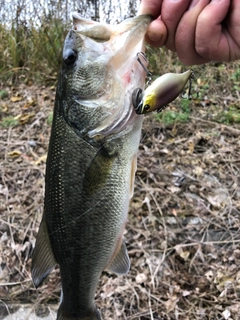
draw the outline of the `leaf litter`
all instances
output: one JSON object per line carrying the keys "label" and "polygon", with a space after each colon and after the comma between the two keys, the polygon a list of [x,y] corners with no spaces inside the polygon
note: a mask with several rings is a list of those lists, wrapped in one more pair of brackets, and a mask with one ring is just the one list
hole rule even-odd
{"label": "leaf litter", "polygon": [[[181,320],[200,319],[239,319],[240,307],[240,248],[240,219],[240,125],[214,122],[215,115],[239,103],[239,95],[228,82],[223,91],[222,82],[217,82],[190,102],[191,113],[188,122],[167,124],[160,123],[154,113],[145,117],[138,159],[138,168],[135,184],[135,192],[130,204],[128,222],[124,236],[126,240],[132,268],[127,276],[115,276],[103,272],[96,295],[96,301],[104,319],[144,320],[151,319]],[[15,303],[31,303],[37,311],[49,304],[58,303],[61,287],[59,270],[57,267],[37,290],[33,286],[30,273],[31,255],[43,210],[45,164],[50,133],[50,123],[54,100],[54,88],[22,85],[12,88],[1,85],[0,90],[6,92],[0,103],[1,118],[0,124],[4,124],[4,119],[11,117],[19,121],[0,126],[1,133],[0,162],[0,318],[4,318],[9,306]],[[165,110],[178,111],[181,101],[178,99]],[[207,82],[200,74],[197,83],[198,89]],[[229,64],[226,70],[228,74],[238,66]],[[218,73],[214,66],[213,72]]]}

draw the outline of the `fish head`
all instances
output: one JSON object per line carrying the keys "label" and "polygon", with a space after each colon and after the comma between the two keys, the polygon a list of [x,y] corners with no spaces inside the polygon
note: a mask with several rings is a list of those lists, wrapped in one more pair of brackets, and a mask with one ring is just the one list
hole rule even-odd
{"label": "fish head", "polygon": [[125,20],[121,23],[113,26],[84,19],[76,13],[73,16],[73,27],[69,32],[66,38],[63,50],[63,61],[57,93],[61,102],[59,107],[67,123],[79,134],[88,140],[99,140],[113,134],[121,135],[132,127],[137,118],[141,117],[135,113],[132,103],[132,93],[135,88],[143,88],[145,83],[146,72],[137,59],[137,53],[145,50],[144,39],[148,26],[152,19],[150,15],[142,15]]}

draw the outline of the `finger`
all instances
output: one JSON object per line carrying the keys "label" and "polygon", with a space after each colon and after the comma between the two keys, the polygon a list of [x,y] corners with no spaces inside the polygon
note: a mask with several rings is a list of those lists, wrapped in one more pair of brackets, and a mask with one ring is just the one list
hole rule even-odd
{"label": "finger", "polygon": [[205,7],[209,4],[209,0],[193,0],[188,10],[184,14],[178,26],[176,33],[176,49],[178,56],[182,62],[187,65],[196,64],[200,64],[205,63],[211,61],[205,58],[198,54],[195,48],[195,34],[197,25],[198,17]]}
{"label": "finger", "polygon": [[240,7],[240,1],[238,0],[232,0],[230,4],[229,13],[227,16],[225,23],[229,31],[230,37],[229,41],[230,49],[230,61],[234,61],[235,60],[240,59],[240,21],[239,17]]}
{"label": "finger", "polygon": [[198,18],[196,29],[196,51],[199,55],[208,60],[223,61],[229,61],[230,57],[230,51],[227,34],[223,29],[222,23],[227,14],[230,4],[230,0],[219,0],[215,1],[212,1],[200,14]]}
{"label": "finger", "polygon": [[149,25],[148,30],[146,36],[146,41],[151,45],[155,47],[159,47],[163,46],[166,40],[167,36],[167,30],[165,25],[162,21],[160,16],[159,18],[155,20]]}
{"label": "finger", "polygon": [[187,9],[189,5],[190,1],[191,0],[164,0],[162,4],[161,16],[163,22],[166,26],[168,34],[167,39],[165,46],[169,49],[173,51],[176,51],[175,40],[175,36],[178,24],[182,17],[184,13]]}
{"label": "finger", "polygon": [[162,21],[160,16],[162,1],[160,0],[142,0],[138,11],[138,14],[148,14],[152,15],[155,20],[149,25],[147,33],[145,39],[150,45],[157,47],[163,46],[167,36],[167,31],[166,27]]}

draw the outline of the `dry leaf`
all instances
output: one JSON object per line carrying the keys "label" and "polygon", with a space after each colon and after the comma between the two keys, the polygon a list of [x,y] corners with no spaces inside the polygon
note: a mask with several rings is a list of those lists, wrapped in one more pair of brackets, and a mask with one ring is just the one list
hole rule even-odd
{"label": "dry leaf", "polygon": [[193,154],[195,148],[195,144],[194,141],[189,141],[188,143],[188,147],[189,151],[188,149],[188,154]]}
{"label": "dry leaf", "polygon": [[231,314],[229,310],[227,309],[225,309],[222,313],[222,314],[224,318],[225,320],[226,318],[226,320],[230,318]]}
{"label": "dry leaf", "polygon": [[27,123],[34,117],[34,113],[31,113],[27,114],[22,114],[19,118],[19,120],[18,118],[20,124],[22,125]]}
{"label": "dry leaf", "polygon": [[182,291],[182,296],[185,297],[191,294],[191,291],[185,290]]}
{"label": "dry leaf", "polygon": [[44,94],[43,96],[43,100],[47,100],[51,98],[50,97],[48,94]]}
{"label": "dry leaf", "polygon": [[36,100],[35,100],[32,99],[28,101],[23,107],[25,109],[30,108],[28,107],[32,106],[36,105]]}
{"label": "dry leaf", "polygon": [[209,195],[207,198],[207,199],[212,206],[216,208],[221,208],[221,206],[224,206],[228,201],[228,195],[221,189],[216,189],[215,192],[216,194],[212,196],[213,195]]}
{"label": "dry leaf", "polygon": [[165,305],[167,312],[173,311],[175,308],[178,301],[179,300],[177,295],[172,295],[169,300],[168,299],[165,303]]}
{"label": "dry leaf", "polygon": [[201,175],[202,177],[203,171],[202,167],[198,166],[196,166],[193,171],[193,172],[197,177],[198,179]]}
{"label": "dry leaf", "polygon": [[177,193],[181,191],[181,188],[174,186],[170,186],[170,188],[169,188],[172,193]]}
{"label": "dry leaf", "polygon": [[47,154],[42,155],[44,156],[39,157],[37,161],[35,161],[35,164],[38,165],[42,163],[46,163],[47,155]]}
{"label": "dry leaf", "polygon": [[14,150],[10,152],[8,152],[8,156],[12,158],[19,158],[17,157],[21,156],[22,153],[18,150]]}
{"label": "dry leaf", "polygon": [[13,102],[17,102],[22,100],[24,98],[20,96],[14,96],[9,99]]}
{"label": "dry leaf", "polygon": [[5,102],[4,104],[1,104],[0,109],[0,111],[4,113],[8,111],[8,106]]}
{"label": "dry leaf", "polygon": [[189,258],[190,252],[186,250],[186,251],[183,250],[181,246],[182,245],[176,245],[175,248],[175,250],[180,257],[185,261]]}
{"label": "dry leaf", "polygon": [[216,286],[219,291],[222,291],[224,289],[231,288],[233,286],[234,282],[234,278],[226,277],[227,278],[223,278],[221,282]]}
{"label": "dry leaf", "polygon": [[147,279],[147,276],[143,273],[139,273],[136,277],[136,283],[140,284],[144,283]]}

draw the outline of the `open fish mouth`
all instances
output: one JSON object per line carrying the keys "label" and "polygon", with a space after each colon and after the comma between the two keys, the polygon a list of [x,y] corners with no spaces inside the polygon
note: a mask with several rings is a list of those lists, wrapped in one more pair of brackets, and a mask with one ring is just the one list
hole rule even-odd
{"label": "open fish mouth", "polygon": [[[73,27],[68,36],[76,38],[75,42],[81,47],[78,54],[80,58],[88,67],[84,81],[90,83],[91,91],[83,97],[81,87],[79,87],[73,94],[74,100],[84,112],[91,109],[91,114],[99,118],[93,125],[85,126],[85,134],[91,139],[100,139],[109,135],[124,132],[132,127],[137,117],[132,104],[132,93],[136,87],[144,88],[146,73],[138,61],[136,53],[144,51],[144,37],[148,26],[152,19],[150,15],[139,16],[128,19],[117,25],[113,26],[84,19],[77,13],[73,13]],[[67,38],[65,43],[64,52],[68,51],[70,42]],[[84,72],[80,71],[78,77],[84,77]],[[95,69],[97,73],[101,73],[101,77],[96,75],[95,79]]]}
{"label": "open fish mouth", "polygon": [[110,101],[109,106],[108,103],[109,101],[104,100],[104,107],[106,110],[106,117],[97,127],[93,129],[88,131],[89,138],[100,138],[108,136],[112,134],[122,133],[122,132],[126,133],[125,128],[131,130],[131,127],[134,123],[136,118],[139,117],[134,110],[131,100],[132,90],[127,91],[124,96],[117,104],[115,101]]}

